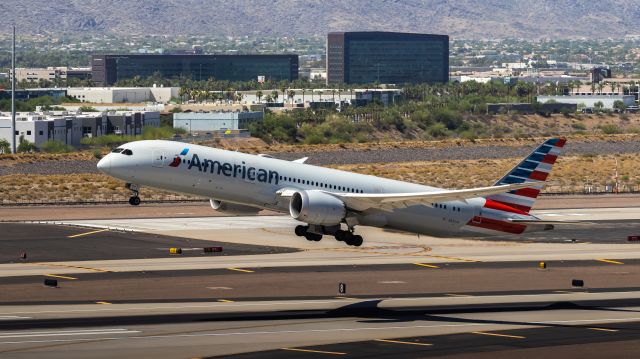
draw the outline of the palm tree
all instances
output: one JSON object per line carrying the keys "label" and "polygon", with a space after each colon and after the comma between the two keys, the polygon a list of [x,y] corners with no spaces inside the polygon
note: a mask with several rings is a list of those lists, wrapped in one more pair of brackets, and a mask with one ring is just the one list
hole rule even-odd
{"label": "palm tree", "polygon": [[302,100],[303,106],[304,108],[305,100],[305,95],[306,89],[304,88],[302,88]]}
{"label": "palm tree", "polygon": [[271,97],[272,97],[274,102],[277,102],[277,100],[279,96],[279,94],[277,90],[273,90],[271,93]]}
{"label": "palm tree", "polygon": [[258,103],[262,102],[261,101],[262,95],[263,97],[263,92],[259,90],[256,92],[256,96],[258,100]]}
{"label": "palm tree", "polygon": [[293,105],[293,103],[295,95],[295,90],[293,90],[289,89],[287,93],[287,97],[289,98],[291,105]]}
{"label": "palm tree", "polygon": [[616,87],[616,83],[612,82],[609,83],[609,84],[611,91],[612,95],[614,92]]}
{"label": "palm tree", "polygon": [[599,94],[602,94],[602,90],[604,89],[605,85],[603,82],[599,82],[601,83],[598,83],[597,87],[598,87]]}
{"label": "palm tree", "polygon": [[591,84],[591,95],[595,95],[596,84],[593,81]]}

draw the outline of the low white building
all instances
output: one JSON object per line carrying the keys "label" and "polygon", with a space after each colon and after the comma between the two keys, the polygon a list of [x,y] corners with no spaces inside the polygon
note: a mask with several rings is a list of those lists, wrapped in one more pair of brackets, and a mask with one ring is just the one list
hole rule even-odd
{"label": "low white building", "polygon": [[93,87],[89,88],[67,88],[67,96],[74,98],[82,102],[97,103],[142,103],[146,102],[167,103],[173,98],[177,98],[179,95],[180,87],[132,87],[128,88],[122,87]]}
{"label": "low white building", "polygon": [[190,133],[202,133],[226,130],[234,130],[247,129],[249,123],[263,120],[263,112],[251,111],[237,112],[186,112],[174,114],[173,123],[173,128],[181,128]]}
{"label": "low white building", "polygon": [[[54,140],[77,147],[83,137],[95,137],[108,134],[139,135],[145,126],[160,127],[160,112],[133,112],[125,111],[91,112],[82,113],[78,112],[56,111],[48,112],[21,112],[16,114],[16,124],[15,137],[18,144],[20,136],[39,147],[44,143],[50,140]],[[14,140],[11,134],[11,113],[0,113],[0,139],[6,139],[10,143]]]}
{"label": "low white building", "polygon": [[622,101],[626,107],[635,106],[635,97],[632,95],[574,95],[570,96],[538,96],[536,100],[540,103],[545,103],[550,101],[554,101],[558,103],[577,104],[575,105],[591,108],[595,107],[595,103],[601,102],[604,109],[613,109],[616,101]]}

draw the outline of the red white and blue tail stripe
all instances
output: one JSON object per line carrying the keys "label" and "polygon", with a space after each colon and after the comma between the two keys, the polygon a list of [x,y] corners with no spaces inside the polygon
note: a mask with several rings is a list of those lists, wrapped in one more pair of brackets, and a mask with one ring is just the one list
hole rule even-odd
{"label": "red white and blue tail stripe", "polygon": [[531,183],[530,187],[525,188],[501,194],[489,196],[487,199],[527,213],[531,210],[542,188],[566,142],[565,138],[554,138],[547,140],[537,148],[528,156],[495,184],[499,185],[521,183]]}

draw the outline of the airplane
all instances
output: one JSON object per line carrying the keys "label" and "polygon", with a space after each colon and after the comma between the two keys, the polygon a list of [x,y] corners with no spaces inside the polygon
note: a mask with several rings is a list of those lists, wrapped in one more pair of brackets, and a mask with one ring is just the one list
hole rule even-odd
{"label": "airplane", "polygon": [[544,221],[531,214],[531,209],[566,142],[565,138],[552,138],[545,141],[492,186],[457,190],[450,190],[305,164],[307,158],[291,161],[277,159],[267,155],[254,155],[174,141],[148,140],[131,142],[118,147],[99,161],[97,167],[100,171],[127,182],[127,186],[133,193],[128,202],[133,205],[140,205],[139,191],[141,185],[210,198],[210,204],[215,209],[236,209],[240,214],[266,209],[287,213],[302,224],[295,227],[295,234],[311,241],[319,241],[327,234],[351,246],[360,246],[363,242],[362,236],[355,234],[355,226],[372,226],[434,236],[480,236],[521,233],[554,229],[555,221]]}

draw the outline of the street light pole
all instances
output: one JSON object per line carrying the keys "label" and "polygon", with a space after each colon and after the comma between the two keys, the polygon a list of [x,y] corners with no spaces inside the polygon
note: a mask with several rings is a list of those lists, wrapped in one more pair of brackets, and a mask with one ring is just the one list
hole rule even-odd
{"label": "street light pole", "polygon": [[11,129],[12,147],[12,153],[16,154],[16,138],[15,134],[16,130],[16,119],[15,98],[15,94],[16,88],[15,84],[16,82],[15,59],[15,41],[16,35],[15,24],[13,27],[12,53],[12,79],[11,84],[12,88],[11,109],[12,125]]}

